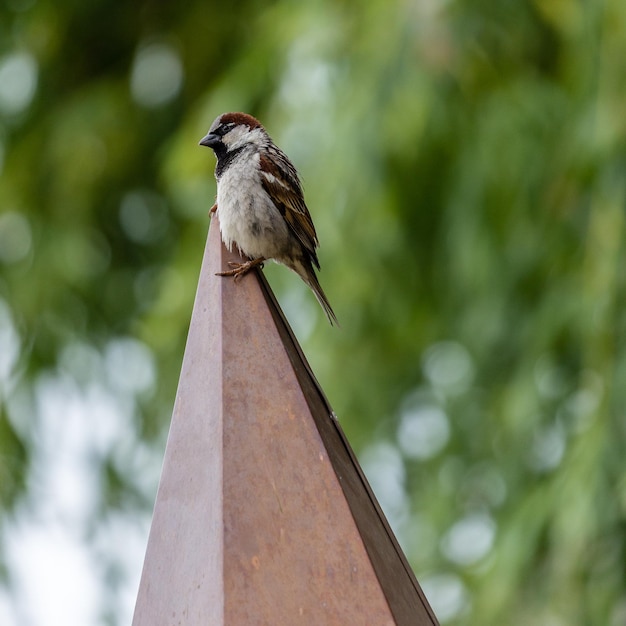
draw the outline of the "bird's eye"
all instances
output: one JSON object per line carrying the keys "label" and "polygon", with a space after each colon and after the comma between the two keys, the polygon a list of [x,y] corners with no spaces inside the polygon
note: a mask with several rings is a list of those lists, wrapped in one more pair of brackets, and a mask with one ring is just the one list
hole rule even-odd
{"label": "bird's eye", "polygon": [[222,127],[222,134],[226,134],[235,127],[235,123],[231,123],[233,122],[225,124]]}

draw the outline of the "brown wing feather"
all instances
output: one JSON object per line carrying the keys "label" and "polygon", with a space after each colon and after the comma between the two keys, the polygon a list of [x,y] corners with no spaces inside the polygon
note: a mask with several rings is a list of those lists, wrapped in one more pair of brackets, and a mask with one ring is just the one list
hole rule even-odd
{"label": "brown wing feather", "polygon": [[295,168],[280,149],[275,148],[270,150],[271,156],[260,155],[260,164],[262,184],[290,228],[302,245],[305,252],[316,267],[319,269],[319,264],[315,250],[318,245],[317,235],[311,217],[304,200],[302,188]]}

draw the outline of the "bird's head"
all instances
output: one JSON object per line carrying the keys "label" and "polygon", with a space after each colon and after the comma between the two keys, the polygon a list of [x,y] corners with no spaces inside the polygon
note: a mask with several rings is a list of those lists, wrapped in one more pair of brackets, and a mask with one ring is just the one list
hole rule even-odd
{"label": "bird's head", "polygon": [[248,144],[255,144],[262,145],[267,139],[267,134],[260,122],[250,115],[243,113],[224,113],[216,118],[205,137],[198,144],[209,147],[219,156],[240,148]]}

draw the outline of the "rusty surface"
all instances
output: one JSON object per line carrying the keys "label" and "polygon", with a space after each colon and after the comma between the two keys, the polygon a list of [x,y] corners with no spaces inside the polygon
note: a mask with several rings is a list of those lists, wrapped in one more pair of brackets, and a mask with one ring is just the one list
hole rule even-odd
{"label": "rusty surface", "polygon": [[334,413],[278,303],[264,276],[260,274],[260,280],[266,300],[274,317],[284,346],[289,355],[300,386],[307,400],[312,415],[338,477],[371,561],[395,619],[397,625],[419,625],[439,624],[382,510]]}
{"label": "rusty surface", "polygon": [[188,337],[135,612],[133,625],[216,624],[373,624],[437,624],[351,450],[263,277],[253,271],[239,282],[213,276],[239,257],[223,248],[216,218],[212,220]]}
{"label": "rusty surface", "polygon": [[219,317],[222,301],[221,282],[213,275],[216,267],[221,265],[221,253],[218,247],[207,242],[196,295],[156,500],[133,622],[134,626],[224,624],[223,547],[223,498],[222,477],[223,471],[222,354],[222,335]]}

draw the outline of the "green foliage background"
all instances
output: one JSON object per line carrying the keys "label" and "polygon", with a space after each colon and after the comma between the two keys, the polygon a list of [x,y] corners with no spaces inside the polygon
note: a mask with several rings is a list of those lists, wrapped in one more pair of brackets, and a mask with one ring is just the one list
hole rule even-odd
{"label": "green foliage background", "polygon": [[[86,400],[86,430],[99,428],[98,398],[115,398],[124,426],[88,455],[97,488],[79,536],[94,551],[94,530],[114,513],[149,520],[214,193],[213,155],[196,144],[218,113],[239,109],[256,115],[300,169],[320,240],[321,280],[343,327],[331,330],[307,289],[281,267],[265,269],[443,624],[624,624],[625,620],[626,406],[624,219],[626,184],[626,4],[618,0],[498,0],[239,1],[170,3],[49,0],[6,0],[0,7],[0,517],[5,548],[15,521],[35,516],[40,498],[42,389],[55,388]],[[103,551],[102,593],[110,596],[105,623],[122,623],[112,598],[138,580],[125,578]],[[137,371],[119,376],[129,354]],[[3,578],[12,585],[10,562]]]}

